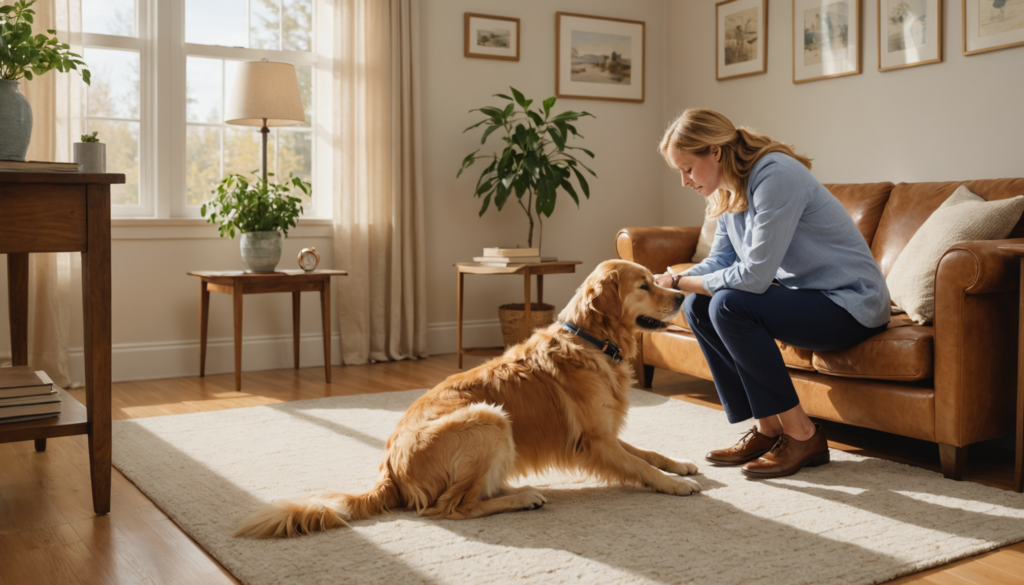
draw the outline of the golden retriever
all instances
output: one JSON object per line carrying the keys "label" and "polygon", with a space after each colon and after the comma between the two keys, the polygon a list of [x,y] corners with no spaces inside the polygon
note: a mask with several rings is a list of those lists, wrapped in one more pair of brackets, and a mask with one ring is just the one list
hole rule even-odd
{"label": "golden retriever", "polygon": [[[412,404],[387,442],[379,480],[370,492],[356,496],[332,492],[304,500],[278,501],[266,505],[243,520],[235,535],[292,536],[332,528],[390,510],[407,509],[432,518],[469,519],[505,512],[540,508],[547,500],[535,487],[509,487],[509,479],[550,469],[578,471],[610,483],[645,486],[663,494],[688,495],[701,490],[696,480],[661,473],[688,475],[697,472],[697,465],[633,447],[617,438],[626,420],[629,393],[636,380],[629,361],[637,352],[636,331],[661,329],[681,310],[683,294],[655,285],[651,271],[633,262],[614,260],[601,263],[579,288],[559,317],[558,321],[479,367],[449,377]],[[598,346],[563,329],[562,322],[571,322],[596,339],[609,341],[620,348],[623,360],[616,362]]]}

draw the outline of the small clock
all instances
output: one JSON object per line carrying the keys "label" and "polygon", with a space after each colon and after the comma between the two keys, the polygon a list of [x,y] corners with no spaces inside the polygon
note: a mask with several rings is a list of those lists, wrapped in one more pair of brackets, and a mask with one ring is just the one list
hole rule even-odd
{"label": "small clock", "polygon": [[301,249],[298,258],[298,264],[301,269],[307,272],[310,272],[316,269],[320,261],[320,255],[314,247]]}

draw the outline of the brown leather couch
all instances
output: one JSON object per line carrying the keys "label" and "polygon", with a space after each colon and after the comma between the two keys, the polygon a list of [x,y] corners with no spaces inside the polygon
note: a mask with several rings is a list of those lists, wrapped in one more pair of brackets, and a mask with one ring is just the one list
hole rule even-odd
{"label": "brown leather couch", "polygon": [[[1015,419],[1020,271],[1018,258],[998,248],[1006,244],[1024,244],[1024,218],[1006,240],[963,242],[948,249],[937,266],[935,320],[929,325],[916,325],[904,315],[894,315],[887,330],[855,346],[839,351],[815,352],[778,343],[805,411],[814,417],[885,431],[938,443],[944,476],[960,480],[969,444],[1015,433]],[[937,183],[890,183],[825,185],[850,213],[886,276],[895,260],[925,219],[961,184],[990,201],[1024,194],[1024,178]],[[659,274],[671,265],[677,272],[690,267],[701,227],[623,228],[615,238],[618,258],[634,261]],[[698,344],[681,314],[667,332],[643,333],[635,368],[643,373],[642,385],[649,389],[656,366],[710,380],[712,376]]]}

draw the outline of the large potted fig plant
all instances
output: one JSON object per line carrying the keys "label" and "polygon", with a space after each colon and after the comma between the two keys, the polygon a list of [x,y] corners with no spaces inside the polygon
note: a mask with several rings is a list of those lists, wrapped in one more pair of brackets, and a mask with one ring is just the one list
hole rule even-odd
{"label": "large potted fig plant", "polygon": [[61,72],[79,70],[86,84],[90,84],[90,73],[80,55],[70,51],[69,45],[58,41],[55,30],[46,30],[47,34],[32,34],[35,11],[30,8],[37,0],[17,0],[13,4],[0,6],[0,160],[24,161],[29,146],[33,120],[29,101],[18,91],[19,79],[29,80],[55,69]]}
{"label": "large potted fig plant", "polygon": [[[497,133],[504,144],[499,152],[481,154],[479,149],[464,157],[457,178],[479,159],[489,159],[490,163],[485,167],[476,182],[474,197],[484,199],[479,214],[483,216],[492,201],[499,212],[512,197],[528,218],[527,248],[533,248],[535,221],[537,229],[537,249],[542,248],[543,217],[550,217],[555,208],[558,192],[565,191],[579,207],[579,196],[571,181],[574,176],[584,196],[589,199],[590,191],[584,172],[596,177],[595,173],[572,153],[581,152],[593,159],[594,155],[590,150],[569,144],[570,140],[583,139],[574,124],[582,117],[594,117],[586,112],[568,111],[552,115],[552,108],[557,100],[553,96],[541,102],[541,107],[531,108],[535,100],[527,99],[518,89],[510,88],[512,95],[498,94],[494,96],[510,103],[499,106],[487,106],[472,110],[481,112],[486,118],[467,128],[464,132],[483,126],[481,145],[485,144],[491,135]],[[525,303],[499,306],[499,316],[506,347],[526,338],[526,329],[522,326],[525,315]],[[529,331],[551,323],[554,317],[554,305],[531,303]]]}

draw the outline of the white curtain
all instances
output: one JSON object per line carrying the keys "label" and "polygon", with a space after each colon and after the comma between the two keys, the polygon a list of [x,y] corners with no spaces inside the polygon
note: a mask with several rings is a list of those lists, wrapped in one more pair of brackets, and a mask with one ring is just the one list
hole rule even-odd
{"label": "white curtain", "polygon": [[[30,254],[29,269],[29,365],[35,369],[45,371],[56,384],[66,388],[82,385],[80,381],[70,379],[68,368],[72,299],[81,299],[80,291],[72,291],[72,274],[80,272],[80,255],[76,253]],[[78,74],[53,71],[29,81],[21,80],[21,89],[31,104],[33,115],[33,128],[27,160],[70,162],[72,144],[81,132],[82,81]],[[40,0],[32,7],[36,11],[33,33],[55,28],[59,40],[70,44],[73,52],[81,54],[81,0]]]}
{"label": "white curtain", "polygon": [[336,97],[333,115],[334,201],[334,238],[335,268],[348,270],[349,276],[334,280],[338,284],[342,363],[355,364],[426,356],[426,282],[424,255],[424,212],[422,178],[420,85],[419,78],[419,6],[417,0],[338,0],[335,5],[333,90]]}

